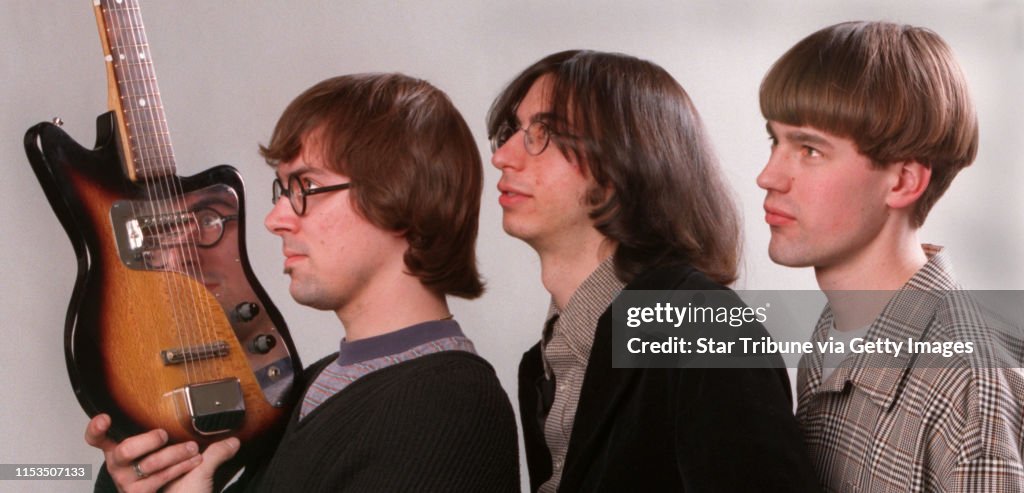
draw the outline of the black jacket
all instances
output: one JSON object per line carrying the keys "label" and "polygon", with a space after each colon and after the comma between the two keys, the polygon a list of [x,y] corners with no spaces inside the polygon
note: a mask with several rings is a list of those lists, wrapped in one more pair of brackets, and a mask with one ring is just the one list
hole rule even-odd
{"label": "black jacket", "polygon": [[[786,371],[778,368],[674,369],[612,368],[612,309],[610,305],[599,319],[569,443],[559,490],[564,492],[631,491],[777,491],[798,492],[819,490],[792,410],[791,392]],[[551,457],[543,436],[541,389],[544,375],[539,343],[524,354],[519,370],[519,397],[531,490],[536,491],[552,474]],[[654,268],[627,285],[626,290],[726,290],[687,265]]]}

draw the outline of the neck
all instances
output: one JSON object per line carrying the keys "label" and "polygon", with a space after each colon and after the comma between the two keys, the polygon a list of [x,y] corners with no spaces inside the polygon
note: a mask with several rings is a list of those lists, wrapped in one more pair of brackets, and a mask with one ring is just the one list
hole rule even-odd
{"label": "neck", "polygon": [[335,311],[344,326],[346,339],[352,341],[376,336],[396,331],[419,323],[447,318],[450,314],[445,298],[427,289],[418,278],[404,272],[399,273],[378,283],[369,290],[373,290]]}
{"label": "neck", "polygon": [[921,246],[915,229],[909,227],[893,231],[884,231],[871,243],[842,262],[827,266],[814,267],[819,286],[824,292],[834,313],[837,331],[853,330],[871,323],[882,311],[894,292],[902,288],[927,262],[927,258]]}
{"label": "neck", "polygon": [[556,305],[560,309],[564,309],[573,295],[582,283],[597,269],[599,265],[615,252],[616,243],[592,229],[592,234],[571,245],[561,248],[537,248],[541,263],[542,282],[545,288],[552,296]]}

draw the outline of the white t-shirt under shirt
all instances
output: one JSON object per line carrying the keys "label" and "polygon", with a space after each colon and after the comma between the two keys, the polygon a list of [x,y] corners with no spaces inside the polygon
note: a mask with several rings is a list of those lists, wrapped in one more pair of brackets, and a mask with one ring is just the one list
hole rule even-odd
{"label": "white t-shirt under shirt", "polygon": [[825,340],[832,340],[838,343],[841,342],[846,352],[842,353],[834,353],[828,352],[823,355],[822,366],[822,382],[826,382],[837,367],[841,366],[843,362],[855,354],[848,350],[850,346],[850,341],[856,338],[863,338],[867,335],[870,325],[866,325],[857,329],[846,331],[838,331],[833,323],[828,332]]}

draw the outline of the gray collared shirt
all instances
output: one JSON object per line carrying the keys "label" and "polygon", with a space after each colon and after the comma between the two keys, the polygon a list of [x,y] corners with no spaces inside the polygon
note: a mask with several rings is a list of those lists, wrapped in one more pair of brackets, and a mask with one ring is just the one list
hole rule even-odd
{"label": "gray collared shirt", "polygon": [[541,346],[545,372],[548,378],[554,377],[556,385],[553,403],[544,425],[545,440],[552,456],[552,477],[540,487],[539,492],[556,492],[559,485],[583,382],[598,320],[626,285],[615,276],[613,257],[609,256],[580,286],[562,311],[552,301]]}

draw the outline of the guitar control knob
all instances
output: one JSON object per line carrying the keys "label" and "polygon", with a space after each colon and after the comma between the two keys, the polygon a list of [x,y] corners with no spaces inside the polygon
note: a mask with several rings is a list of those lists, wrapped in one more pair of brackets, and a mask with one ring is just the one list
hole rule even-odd
{"label": "guitar control knob", "polygon": [[259,315],[260,307],[256,303],[250,302],[243,302],[234,307],[234,314],[237,319],[243,322],[248,322],[253,320]]}
{"label": "guitar control knob", "polygon": [[266,354],[272,350],[277,344],[276,338],[272,335],[266,334],[262,334],[255,337],[252,343],[252,347],[255,352],[262,354]]}

